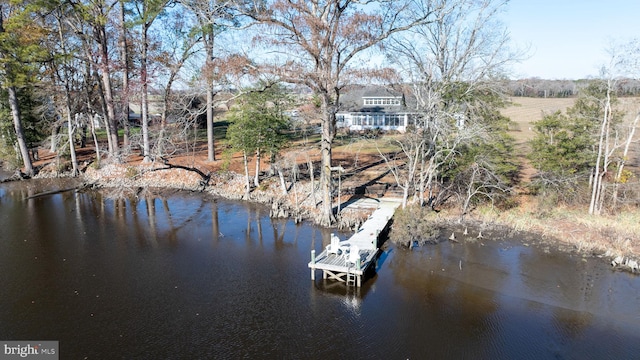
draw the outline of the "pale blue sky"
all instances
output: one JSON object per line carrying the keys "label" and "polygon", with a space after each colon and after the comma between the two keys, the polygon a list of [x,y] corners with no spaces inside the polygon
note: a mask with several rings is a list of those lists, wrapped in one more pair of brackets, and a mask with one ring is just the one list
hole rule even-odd
{"label": "pale blue sky", "polygon": [[512,0],[502,19],[511,34],[512,42],[521,47],[530,46],[530,58],[513,67],[513,78],[538,77],[546,79],[575,79],[598,75],[599,68],[609,60],[606,50],[612,40],[624,41],[640,37],[640,0]]}

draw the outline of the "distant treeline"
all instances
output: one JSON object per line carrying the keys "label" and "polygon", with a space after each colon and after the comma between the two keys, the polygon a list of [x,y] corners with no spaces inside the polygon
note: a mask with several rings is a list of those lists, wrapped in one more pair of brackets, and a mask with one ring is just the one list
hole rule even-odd
{"label": "distant treeline", "polygon": [[[511,80],[507,82],[506,87],[507,91],[511,96],[522,97],[559,98],[576,97],[581,90],[587,87],[589,83],[597,80],[592,79],[570,80],[547,80],[536,78],[528,78],[530,79]],[[616,82],[617,96],[636,96],[640,95],[640,80],[632,79],[623,79]]]}

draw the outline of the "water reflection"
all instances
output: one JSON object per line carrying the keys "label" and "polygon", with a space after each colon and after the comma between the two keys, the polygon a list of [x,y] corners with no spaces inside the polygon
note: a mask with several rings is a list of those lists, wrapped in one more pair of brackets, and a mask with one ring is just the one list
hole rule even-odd
{"label": "water reflection", "polygon": [[[524,347],[535,353],[541,350],[538,342],[529,340],[548,336],[556,354],[572,354],[577,346],[590,345],[579,351],[587,357],[593,354],[606,357],[620,353],[618,346],[605,345],[597,339],[597,350],[586,339],[594,335],[594,329],[609,328],[606,332],[607,341],[619,344],[630,339],[639,339],[636,332],[613,330],[630,326],[623,314],[638,314],[633,308],[640,305],[638,283],[629,287],[615,282],[626,278],[613,276],[607,267],[596,260],[550,252],[546,249],[520,245],[516,242],[485,239],[470,243],[458,244],[447,241],[413,251],[401,250],[401,261],[396,260],[397,254],[393,254],[387,262],[395,284],[402,289],[399,301],[411,308],[421,308],[417,321],[438,324],[438,332],[429,332],[431,338],[446,342],[448,336],[455,336],[466,341],[457,341],[458,355],[485,358],[506,357],[512,346],[516,348]],[[506,348],[495,348],[480,346],[489,339],[492,344],[512,344]],[[612,289],[620,293],[612,297]],[[382,270],[380,275],[386,275],[388,271]],[[522,357],[514,352],[513,357]],[[632,354],[626,350],[621,353]]]}
{"label": "water reflection", "polygon": [[376,265],[376,271],[359,289],[321,278],[311,282],[307,266],[312,248],[319,251],[329,243],[330,230],[268,217],[268,209],[196,195],[143,192],[123,197],[108,197],[99,192],[65,192],[29,199],[50,185],[33,183],[24,186],[0,185],[0,282],[4,291],[0,299],[0,339],[57,339],[68,358],[345,358],[631,358],[640,351],[639,327],[640,286],[636,277],[612,272],[599,262],[524,246],[514,241],[495,241],[499,234],[486,233],[486,240],[447,242],[408,251],[387,244]]}

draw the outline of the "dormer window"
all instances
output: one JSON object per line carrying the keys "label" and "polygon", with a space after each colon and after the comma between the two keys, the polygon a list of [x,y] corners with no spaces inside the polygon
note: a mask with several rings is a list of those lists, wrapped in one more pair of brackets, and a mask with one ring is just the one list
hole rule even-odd
{"label": "dormer window", "polygon": [[402,97],[365,97],[363,98],[364,102],[364,105],[401,105],[402,103]]}

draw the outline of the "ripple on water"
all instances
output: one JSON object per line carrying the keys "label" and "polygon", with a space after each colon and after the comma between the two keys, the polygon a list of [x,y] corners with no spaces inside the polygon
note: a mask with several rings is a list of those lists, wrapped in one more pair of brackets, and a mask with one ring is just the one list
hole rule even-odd
{"label": "ripple on water", "polygon": [[377,272],[360,290],[320,279],[310,281],[308,265],[310,249],[322,249],[330,231],[267,218],[269,209],[181,194],[149,199],[149,207],[144,199],[119,202],[91,193],[56,195],[54,200],[22,201],[22,187],[3,184],[0,211],[0,281],[4,290],[0,302],[0,338],[58,338],[69,358],[178,358],[242,358],[293,358],[316,359],[339,358],[479,358],[631,358],[639,352],[640,288],[637,277],[614,272],[591,261],[520,245],[516,242],[491,240],[489,230],[482,241],[453,243],[448,241],[411,250],[389,247]]}

